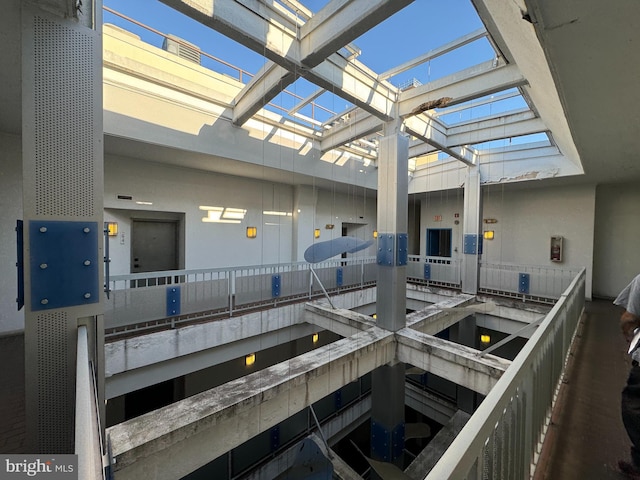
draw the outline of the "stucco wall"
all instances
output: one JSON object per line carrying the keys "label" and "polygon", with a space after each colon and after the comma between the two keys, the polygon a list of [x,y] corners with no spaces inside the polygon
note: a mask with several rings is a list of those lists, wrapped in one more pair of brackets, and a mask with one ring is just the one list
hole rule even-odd
{"label": "stucco wall", "polygon": [[637,184],[627,184],[605,185],[597,187],[597,201],[595,223],[594,285],[593,290],[595,296],[612,298],[616,296],[632,278],[640,272],[640,190]]}

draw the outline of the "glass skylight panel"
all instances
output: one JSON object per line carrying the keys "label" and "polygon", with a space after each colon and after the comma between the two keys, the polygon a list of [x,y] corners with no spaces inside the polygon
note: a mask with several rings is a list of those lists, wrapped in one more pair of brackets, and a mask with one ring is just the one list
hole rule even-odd
{"label": "glass skylight panel", "polygon": [[509,147],[515,145],[523,145],[541,142],[552,145],[546,132],[541,132],[532,134],[510,137],[473,145],[473,148],[480,150],[486,150]]}

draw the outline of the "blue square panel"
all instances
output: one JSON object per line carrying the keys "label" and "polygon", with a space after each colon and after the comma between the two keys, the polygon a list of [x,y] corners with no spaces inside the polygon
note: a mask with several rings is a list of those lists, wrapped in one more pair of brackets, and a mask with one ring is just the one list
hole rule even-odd
{"label": "blue square panel", "polygon": [[529,294],[530,288],[530,274],[526,273],[520,273],[519,276],[519,287],[518,289],[519,293],[528,294]]}
{"label": "blue square panel", "polygon": [[272,275],[272,297],[278,297],[280,296],[281,288],[281,279],[280,275]]}
{"label": "blue square panel", "polygon": [[336,271],[336,285],[339,286],[343,286],[343,268],[339,267],[338,267]]}
{"label": "blue square panel", "polygon": [[395,262],[395,254],[394,249],[395,239],[395,235],[387,233],[383,233],[378,235],[377,263],[378,265],[387,266],[394,266]]}
{"label": "blue square panel", "polygon": [[46,221],[30,221],[29,225],[31,310],[35,311],[90,304],[99,302],[99,291],[98,236],[101,232],[96,222]]}
{"label": "blue square panel", "polygon": [[478,235],[474,234],[465,234],[464,239],[463,254],[470,254],[474,255],[478,253]]}

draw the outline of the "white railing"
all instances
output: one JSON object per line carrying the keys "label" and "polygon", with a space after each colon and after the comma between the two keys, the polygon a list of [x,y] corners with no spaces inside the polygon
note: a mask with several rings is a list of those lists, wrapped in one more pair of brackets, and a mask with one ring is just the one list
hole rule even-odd
{"label": "white railing", "polygon": [[[322,287],[312,274],[308,262],[297,263],[191,270],[177,270],[112,276],[108,282],[109,294],[105,301],[105,328],[123,330],[135,325],[138,329],[168,323],[172,325],[213,314],[232,314],[262,305],[276,305],[285,300],[309,298],[322,294]],[[575,270],[565,268],[481,263],[479,291],[483,293],[546,300],[552,303],[559,298],[576,274]],[[375,284],[377,277],[377,266],[375,257],[330,260],[313,265],[315,273],[326,290],[332,291]],[[445,257],[426,257],[409,255],[407,266],[407,281],[460,289],[462,260]],[[522,285],[522,275],[526,275],[526,286]],[[178,308],[171,309],[171,303]]]}
{"label": "white railing", "polygon": [[575,277],[558,301],[456,438],[428,475],[425,480],[462,479],[529,479],[533,473],[548,426],[569,349],[584,307],[586,270],[582,269]]}
{"label": "white railing", "polygon": [[439,285],[455,287],[459,288],[461,284],[461,261],[458,259],[453,259],[449,257],[438,257],[409,255],[407,266],[407,279]]}
{"label": "white railing", "polygon": [[578,273],[577,269],[547,266],[532,266],[501,263],[489,263],[481,262],[480,271],[479,288],[481,292],[488,293],[500,292],[505,293],[511,293],[515,296],[524,295],[530,298],[558,299]]}
{"label": "white railing", "polygon": [[90,480],[104,479],[103,470],[100,424],[97,409],[94,377],[89,357],[87,326],[80,326],[78,330],[76,372],[76,397],[75,420],[75,453],[78,457],[78,478]]}
{"label": "white railing", "polygon": [[[109,294],[105,301],[105,328],[110,329],[123,329],[133,325],[149,324],[177,317],[200,316],[215,314],[229,314],[263,305],[275,305],[284,301],[299,298],[309,298],[321,294],[322,288],[312,274],[308,263],[296,263],[195,270],[177,270],[113,276],[109,279]],[[325,289],[334,291],[346,288],[356,288],[375,283],[377,274],[375,257],[332,260],[312,265]],[[182,321],[173,319],[173,325]]]}

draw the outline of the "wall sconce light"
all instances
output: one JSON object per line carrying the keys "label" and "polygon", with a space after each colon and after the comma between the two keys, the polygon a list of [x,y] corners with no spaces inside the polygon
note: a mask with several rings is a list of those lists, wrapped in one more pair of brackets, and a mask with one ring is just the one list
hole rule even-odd
{"label": "wall sconce light", "polygon": [[484,231],[484,239],[490,240],[494,239],[494,231]]}
{"label": "wall sconce light", "polygon": [[254,364],[255,362],[255,357],[256,357],[255,353],[251,353],[245,357],[245,364],[246,366],[250,366]]}
{"label": "wall sconce light", "polygon": [[325,230],[326,229],[330,230],[334,228],[336,226],[333,224],[326,224],[325,226]]}
{"label": "wall sconce light", "polygon": [[118,226],[117,222],[108,222],[107,225],[108,236],[116,236],[118,233]]}
{"label": "wall sconce light", "polygon": [[377,230],[374,230],[373,233],[373,238],[378,238],[378,234]]}
{"label": "wall sconce light", "polygon": [[315,230],[314,228],[314,237],[315,239],[320,238],[320,233],[321,233],[320,229],[316,228]]}
{"label": "wall sconce light", "polygon": [[247,238],[256,238],[257,234],[257,227],[253,226],[250,226],[246,228],[246,234]]}
{"label": "wall sconce light", "polygon": [[491,339],[490,335],[486,334],[482,334],[480,337],[480,340],[482,344],[489,344],[491,340]]}
{"label": "wall sconce light", "polygon": [[314,333],[312,336],[312,341],[314,344],[318,342],[319,338],[319,334],[318,333]]}

